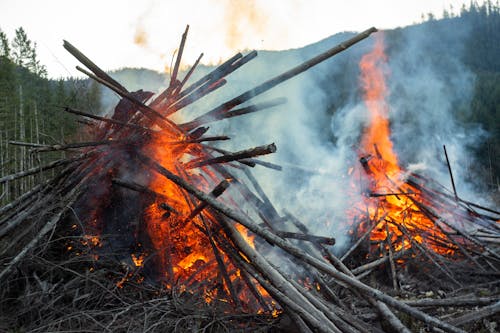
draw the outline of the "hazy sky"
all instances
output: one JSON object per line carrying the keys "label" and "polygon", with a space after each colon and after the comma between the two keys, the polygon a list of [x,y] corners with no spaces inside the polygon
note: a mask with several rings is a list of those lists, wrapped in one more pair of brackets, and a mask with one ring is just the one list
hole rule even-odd
{"label": "hazy sky", "polygon": [[37,42],[40,59],[47,67],[50,77],[71,76],[79,74],[73,67],[78,63],[62,48],[62,39],[68,40],[104,69],[108,70],[123,67],[144,67],[161,71],[170,65],[172,55],[178,45],[186,24],[191,26],[183,59],[185,65],[192,64],[200,53],[204,52],[204,63],[214,63],[232,56],[237,50],[252,49],[285,49],[299,47],[315,42],[341,31],[361,31],[373,26],[382,29],[408,25],[421,21],[422,14],[431,12],[440,17],[444,9],[458,12],[463,3],[469,4],[469,0],[290,0],[142,0],[90,0],[82,1],[60,0],[0,0],[0,27],[12,40],[16,27],[23,26],[32,41]]}

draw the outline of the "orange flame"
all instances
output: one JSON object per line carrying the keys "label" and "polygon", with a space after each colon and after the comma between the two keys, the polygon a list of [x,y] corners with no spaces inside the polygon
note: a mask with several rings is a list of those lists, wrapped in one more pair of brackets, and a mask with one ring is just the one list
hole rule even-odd
{"label": "orange flame", "polygon": [[394,150],[391,135],[389,117],[390,108],[386,101],[388,90],[386,85],[387,69],[387,57],[384,50],[384,43],[383,34],[377,33],[373,50],[362,58],[359,65],[361,70],[361,80],[363,91],[363,99],[369,113],[369,124],[363,134],[361,141],[361,161],[367,181],[368,194],[363,201],[361,210],[367,210],[371,221],[377,224],[369,236],[371,240],[377,242],[385,241],[388,246],[392,246],[395,251],[408,248],[412,246],[411,242],[406,239],[404,233],[411,233],[414,241],[428,246],[438,253],[448,253],[453,245],[444,247],[437,245],[433,239],[447,239],[443,233],[416,204],[416,199],[420,200],[419,191],[403,181],[404,171],[399,167],[397,155]]}

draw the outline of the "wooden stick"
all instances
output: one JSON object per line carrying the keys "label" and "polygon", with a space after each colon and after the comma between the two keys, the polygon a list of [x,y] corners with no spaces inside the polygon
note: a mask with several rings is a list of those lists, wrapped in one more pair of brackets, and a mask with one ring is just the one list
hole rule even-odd
{"label": "wooden stick", "polygon": [[189,28],[189,25],[187,25],[185,31],[182,36],[176,60],[172,74],[170,81],[170,86],[172,89],[172,93],[174,89],[177,84],[177,76],[182,56],[185,45],[186,40]]}
{"label": "wooden stick", "polygon": [[104,85],[114,91],[119,95],[124,98],[128,100],[138,107],[138,110],[151,120],[156,122],[157,125],[165,129],[170,129],[176,132],[182,132],[177,125],[150,107],[146,105],[127,92],[90,73],[77,65],[76,69],[80,71],[96,81]]}
{"label": "wooden stick", "polygon": [[75,201],[77,197],[77,189],[80,188],[75,188],[73,192],[68,196],[69,199],[67,203],[49,220],[32,240],[12,259],[0,273],[0,281],[9,273],[11,269],[19,263],[26,255],[30,251],[40,242],[42,238],[46,236],[56,225],[60,219],[67,210]]}
{"label": "wooden stick", "polygon": [[143,126],[142,126],[130,123],[127,123],[109,118],[99,116],[73,109],[69,107],[65,107],[63,110],[70,113],[94,119],[108,123],[114,124],[126,127],[128,127],[140,130],[151,131],[155,131],[151,129]]}
{"label": "wooden stick", "polygon": [[189,162],[185,165],[186,169],[190,169],[213,164],[221,163],[225,163],[237,160],[273,153],[276,151],[276,147],[274,143],[265,145],[252,148],[236,152],[213,158],[207,159],[200,158]]}
{"label": "wooden stick", "polygon": [[104,140],[102,141],[86,142],[82,142],[66,144],[46,145],[42,147],[36,148],[31,149],[31,151],[36,153],[43,152],[57,151],[64,150],[80,148],[100,146],[109,145],[114,145],[118,144],[131,143],[131,141],[117,140]]}
{"label": "wooden stick", "polygon": [[211,93],[225,85],[228,82],[224,79],[221,79],[213,83],[205,85],[188,96],[167,107],[164,112],[168,116],[176,112],[197,101],[203,97]]}
{"label": "wooden stick", "polygon": [[205,114],[198,117],[188,122],[178,125],[189,131],[190,130],[203,125],[216,121],[220,120],[244,115],[272,108],[286,103],[287,99],[285,98],[278,98],[273,100],[265,102],[259,103],[249,106],[241,108],[228,112],[224,112],[209,114]]}
{"label": "wooden stick", "polygon": [[393,286],[394,291],[399,291],[399,287],[397,282],[396,271],[396,267],[394,262],[392,246],[392,235],[389,230],[389,228],[387,222],[385,223],[386,235],[387,235],[386,239],[386,243],[388,248],[388,252],[390,267],[391,274]]}
{"label": "wooden stick", "polygon": [[180,92],[185,84],[189,79],[201,60],[204,54],[202,53],[201,53],[195,62],[181,82],[177,87],[173,94],[173,96],[177,96]]}
{"label": "wooden stick", "polygon": [[195,91],[181,100],[178,101],[173,104],[169,105],[164,112],[168,116],[176,112],[197,101],[203,97],[211,93],[225,85],[227,82],[224,78],[210,84],[206,84]]}
{"label": "wooden stick", "polygon": [[17,179],[31,175],[57,167],[62,166],[78,161],[82,160],[89,157],[89,153],[85,153],[76,157],[67,159],[60,159],[43,166],[36,167],[26,170],[0,178],[0,184]]}
{"label": "wooden stick", "polygon": [[427,298],[415,300],[408,300],[404,302],[410,306],[423,307],[445,307],[472,306],[476,306],[487,305],[500,300],[499,296],[483,297],[462,297],[458,297],[439,299],[433,299]]}
{"label": "wooden stick", "polygon": [[108,82],[117,87],[124,92],[128,92],[125,87],[124,87],[101,69],[68,41],[64,40],[63,47],[83,64],[92,71],[95,75],[103,80]]}
{"label": "wooden stick", "polygon": [[[230,182],[225,179],[219,183],[210,193],[212,197],[216,198],[223,194],[228,187],[230,186]],[[186,224],[202,211],[202,210],[208,206],[207,202],[202,201],[190,214],[182,223],[182,224]]]}
{"label": "wooden stick", "polygon": [[208,225],[202,215],[200,215],[201,220],[206,231],[207,238],[209,239],[210,244],[223,278],[229,291],[232,300],[234,305],[240,310],[242,309],[242,306],[231,280],[229,277],[226,266],[222,258],[219,250],[214,241],[212,233]]}
{"label": "wooden stick", "polygon": [[443,147],[445,155],[447,165],[450,177],[453,190],[455,197],[456,200],[458,200],[458,197],[457,193],[453,176],[447,152],[446,147],[444,144]]}
{"label": "wooden stick", "polygon": [[[248,166],[253,167],[256,165],[260,165],[265,167],[268,168],[280,171],[283,170],[281,166],[276,164],[252,158],[246,158],[248,159],[243,159],[236,161],[239,163],[244,164]],[[204,144],[203,147],[208,149],[214,151],[218,152],[224,155],[231,154],[231,152],[220,148],[207,145]]]}
{"label": "wooden stick", "polygon": [[189,144],[205,142],[218,141],[223,141],[230,140],[230,137],[226,136],[214,136],[210,137],[205,137],[193,139],[189,139],[171,142],[167,142],[167,144],[174,145],[185,144]]}
{"label": "wooden stick", "polygon": [[318,236],[306,234],[297,233],[293,232],[282,231],[274,230],[273,232],[280,237],[285,238],[301,240],[317,243],[329,245],[334,245],[335,243],[335,239],[331,237]]}

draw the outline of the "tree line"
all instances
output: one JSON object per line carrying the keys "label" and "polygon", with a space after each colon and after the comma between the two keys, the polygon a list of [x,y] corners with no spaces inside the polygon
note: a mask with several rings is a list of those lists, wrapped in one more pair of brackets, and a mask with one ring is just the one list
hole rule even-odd
{"label": "tree line", "polygon": [[[12,144],[16,142],[26,142],[40,144],[58,144],[74,138],[78,124],[73,116],[63,112],[62,106],[68,106],[98,113],[100,107],[101,93],[98,85],[88,80],[70,78],[54,80],[48,79],[46,67],[38,59],[36,43],[30,40],[23,28],[19,27],[15,32],[14,38],[10,41],[5,33],[0,28],[0,177],[43,165],[64,157],[64,153],[59,152],[36,155],[30,153],[30,148]],[[6,203],[45,179],[46,173],[30,177],[26,177],[21,180],[2,184],[0,188],[0,204]]]}

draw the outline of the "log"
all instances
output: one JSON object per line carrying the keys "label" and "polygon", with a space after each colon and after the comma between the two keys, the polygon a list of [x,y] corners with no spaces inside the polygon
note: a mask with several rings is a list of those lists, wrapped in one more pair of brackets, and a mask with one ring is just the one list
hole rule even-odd
{"label": "log", "polygon": [[294,239],[308,241],[308,242],[324,244],[329,245],[334,245],[335,243],[335,239],[331,237],[318,236],[300,233],[281,231],[274,230],[273,232],[278,236],[282,238]]}
{"label": "log", "polygon": [[[236,162],[243,164],[244,164],[250,167],[255,167],[255,165],[259,165],[272,169],[279,171],[283,168],[279,165],[272,163],[252,158],[248,158],[246,159],[241,159]],[[203,145],[203,147],[209,149],[209,150],[218,152],[224,155],[230,154],[232,153],[228,151],[220,148],[207,145]]]}
{"label": "log", "polygon": [[208,159],[203,159],[203,158],[192,160],[185,164],[186,169],[190,169],[212,164],[225,163],[237,160],[273,153],[276,151],[276,147],[274,143],[265,145],[227,154],[222,156],[217,157]]}
{"label": "log", "polygon": [[[219,183],[210,193],[210,195],[214,198],[216,198],[223,194],[228,187],[230,186],[230,182],[225,179]],[[186,224],[202,211],[204,209],[209,205],[206,202],[202,201],[190,214],[182,223],[182,224]]]}
{"label": "log", "polygon": [[488,305],[492,303],[500,301],[499,296],[483,297],[458,297],[438,299],[432,299],[428,298],[413,300],[408,300],[404,302],[410,306],[421,307],[444,307],[475,306]]}
{"label": "log", "polygon": [[171,142],[167,142],[167,144],[173,145],[182,144],[189,144],[205,142],[218,141],[223,141],[230,140],[230,137],[226,136],[213,136],[211,137],[202,137],[194,139],[188,138],[184,140]]}

